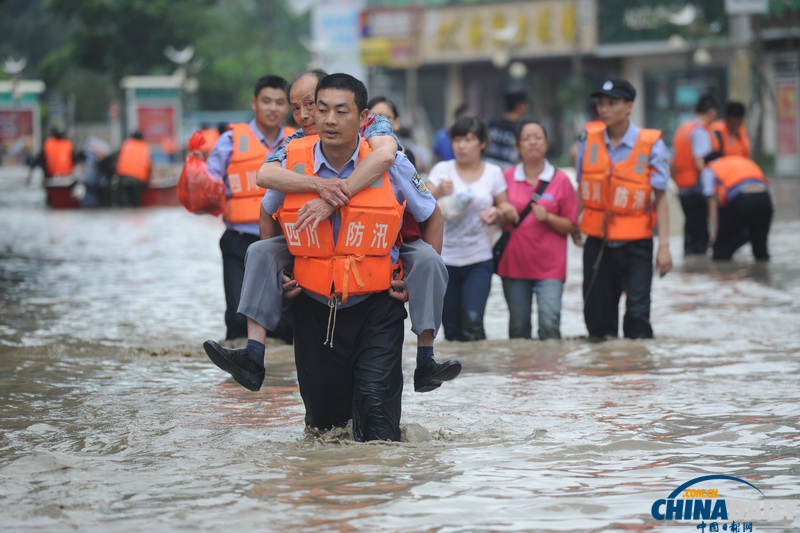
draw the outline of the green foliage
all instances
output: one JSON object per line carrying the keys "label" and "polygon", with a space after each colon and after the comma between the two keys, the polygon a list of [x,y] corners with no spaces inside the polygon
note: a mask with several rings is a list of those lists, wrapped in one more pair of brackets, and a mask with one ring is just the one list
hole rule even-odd
{"label": "green foliage", "polygon": [[200,108],[210,110],[248,108],[254,81],[267,72],[289,77],[309,61],[310,55],[298,42],[298,38],[309,34],[309,16],[291,17],[282,0],[0,0],[0,57],[27,57],[28,65],[23,76],[43,79],[49,89],[75,93],[79,120],[103,119],[108,102],[119,89],[119,80],[128,75],[168,75],[177,68],[163,53],[169,45],[179,50],[193,44],[196,58],[204,60],[205,68],[193,74],[199,80],[199,91],[195,98]]}

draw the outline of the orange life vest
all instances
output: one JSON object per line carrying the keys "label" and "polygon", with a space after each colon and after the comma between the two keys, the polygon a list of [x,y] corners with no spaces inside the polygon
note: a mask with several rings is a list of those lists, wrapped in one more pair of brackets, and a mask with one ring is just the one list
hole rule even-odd
{"label": "orange life vest", "polygon": [[47,175],[52,177],[67,176],[71,175],[73,170],[73,145],[70,140],[51,137],[45,141],[43,148]]}
{"label": "orange life vest", "polygon": [[673,178],[679,188],[687,188],[694,187],[697,183],[699,175],[692,149],[691,138],[694,131],[698,128],[703,128],[708,132],[711,139],[712,151],[719,150],[719,144],[715,135],[713,135],[709,128],[696,120],[692,120],[681,125],[676,132],[673,141]]}
{"label": "orange life vest", "polygon": [[[277,217],[286,236],[289,250],[295,257],[293,277],[301,287],[329,298],[341,295],[344,302],[349,296],[377,292],[389,289],[392,278],[393,268],[390,252],[397,239],[403,218],[404,206],[398,204],[387,173],[373,184],[351,197],[349,204],[339,209],[341,224],[338,239],[334,244],[333,226],[330,220],[321,221],[314,233],[308,227],[301,235],[294,231],[300,208],[308,201],[320,196],[313,193],[286,193],[284,203],[277,213]],[[291,141],[287,148],[286,168],[310,175],[314,173],[314,145],[320,139],[315,135]],[[359,162],[372,151],[367,142],[362,140],[358,156]]]}
{"label": "orange life vest", "polygon": [[233,224],[255,223],[259,221],[259,211],[262,199],[266,191],[256,185],[257,172],[264,162],[268,154],[268,149],[263,145],[247,123],[231,125],[233,142],[233,150],[230,162],[226,171],[231,196],[227,199],[224,212],[224,217],[227,222]]}
{"label": "orange life vest", "polygon": [[129,138],[124,141],[119,154],[117,162],[116,173],[121,176],[127,176],[135,178],[143,182],[147,182],[150,176],[151,162],[151,156],[147,142],[141,139]]}
{"label": "orange life vest", "polygon": [[[254,223],[259,221],[260,208],[261,202],[266,190],[257,186],[256,181],[257,172],[265,161],[269,152],[268,148],[263,145],[247,123],[241,123],[230,126],[233,138],[233,150],[230,162],[226,171],[231,195],[226,201],[224,213],[225,220],[232,224]],[[294,129],[283,127],[284,136],[291,135]]]}
{"label": "orange life vest", "polygon": [[616,241],[637,240],[651,237],[656,215],[652,206],[649,163],[651,150],[656,141],[661,138],[661,131],[642,128],[630,156],[624,161],[612,163],[605,142],[605,125],[588,126],[580,189],[584,208],[580,230],[590,236]]}
{"label": "orange life vest", "polygon": [[740,125],[735,134],[728,129],[724,119],[715,120],[711,125],[711,130],[714,134],[714,138],[721,143],[721,147],[723,156],[742,156],[748,158],[751,156],[750,143],[744,125]]}
{"label": "orange life vest", "polygon": [[750,179],[755,179],[768,183],[762,171],[758,165],[750,159],[742,156],[724,156],[709,163],[708,166],[714,173],[716,177],[715,186],[716,193],[721,206],[727,206],[727,195],[730,190],[744,181]]}

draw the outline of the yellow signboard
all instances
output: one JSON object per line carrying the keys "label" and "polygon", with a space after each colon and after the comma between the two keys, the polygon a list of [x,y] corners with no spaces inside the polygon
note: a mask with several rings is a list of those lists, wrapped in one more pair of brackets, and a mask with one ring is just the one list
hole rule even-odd
{"label": "yellow signboard", "polygon": [[587,50],[596,44],[595,29],[590,26],[578,27],[578,6],[587,4],[578,0],[535,0],[518,3],[454,6],[426,10],[425,15],[421,54],[422,63],[473,61],[489,59],[499,51],[505,51],[518,58],[572,54],[576,49]]}

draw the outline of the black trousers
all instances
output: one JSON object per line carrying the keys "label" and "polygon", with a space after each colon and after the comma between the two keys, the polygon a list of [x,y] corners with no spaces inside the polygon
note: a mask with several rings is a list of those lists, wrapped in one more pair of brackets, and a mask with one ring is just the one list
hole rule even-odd
{"label": "black trousers", "polygon": [[244,274],[244,264],[245,254],[250,244],[259,240],[259,236],[239,232],[227,229],[223,234],[219,243],[222,254],[223,268],[223,278],[226,302],[225,320],[226,326],[226,339],[233,339],[247,337],[247,326],[246,317],[239,315],[237,311],[239,304]]}
{"label": "black trousers", "polygon": [[679,196],[685,218],[684,229],[684,255],[698,254],[705,255],[707,250],[709,239],[707,199],[701,194],[688,194]]}
{"label": "black trousers", "polygon": [[653,239],[646,239],[627,242],[620,247],[604,245],[602,239],[588,237],[584,247],[583,264],[583,276],[584,318],[590,337],[601,338],[607,336],[618,337],[619,300],[622,292],[626,292],[626,308],[623,321],[623,333],[626,338],[653,338],[653,333],[650,321],[650,294],[653,271]]}
{"label": "black trousers", "polygon": [[352,418],[356,441],[383,440],[399,441],[401,437],[400,425],[403,379],[401,361],[404,332],[405,306],[400,302],[390,297],[387,292],[374,293],[365,301],[349,308],[337,310],[333,330],[333,348],[324,344],[333,318],[329,307],[304,294],[298,296],[291,307],[295,330],[295,357],[300,391],[306,408],[305,425],[323,430],[343,426]]}
{"label": "black trousers", "polygon": [[749,241],[755,258],[760,261],[769,261],[769,256],[767,240],[774,211],[769,192],[740,193],[725,207],[719,208],[718,234],[713,247],[713,260],[730,260],[734,252]]}
{"label": "black trousers", "polygon": [[143,192],[147,185],[146,183],[136,178],[128,176],[119,176],[118,186],[115,204],[121,207],[140,207],[142,199]]}

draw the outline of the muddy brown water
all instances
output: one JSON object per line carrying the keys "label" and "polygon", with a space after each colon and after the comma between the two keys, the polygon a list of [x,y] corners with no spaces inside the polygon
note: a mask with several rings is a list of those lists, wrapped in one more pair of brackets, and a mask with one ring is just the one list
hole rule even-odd
{"label": "muddy brown water", "polygon": [[[421,531],[695,531],[700,521],[656,521],[650,507],[681,484],[703,475],[726,475],[750,481],[770,499],[800,499],[800,218],[797,208],[798,187],[788,182],[777,196],[780,212],[771,235],[772,263],[754,265],[747,246],[730,264],[682,260],[679,237],[671,239],[676,270],[653,283],[654,340],[588,343],[582,319],[580,250],[571,247],[560,342],[507,340],[507,310],[496,278],[486,312],[487,341],[468,344],[438,342],[438,356],[462,360],[463,375],[430,394],[403,393],[406,442],[359,444],[333,433],[317,439],[305,436],[291,348],[269,344],[266,385],[256,394],[239,387],[205,358],[200,343],[224,336],[219,221],[173,208],[141,210],[53,211],[45,208],[39,187],[25,188],[22,169],[0,169],[0,519],[3,531]],[[800,518],[773,522],[755,521],[753,530],[800,531]],[[413,379],[414,339],[409,331],[404,356],[406,384]],[[727,481],[715,484],[722,496],[747,498],[743,485]]]}

